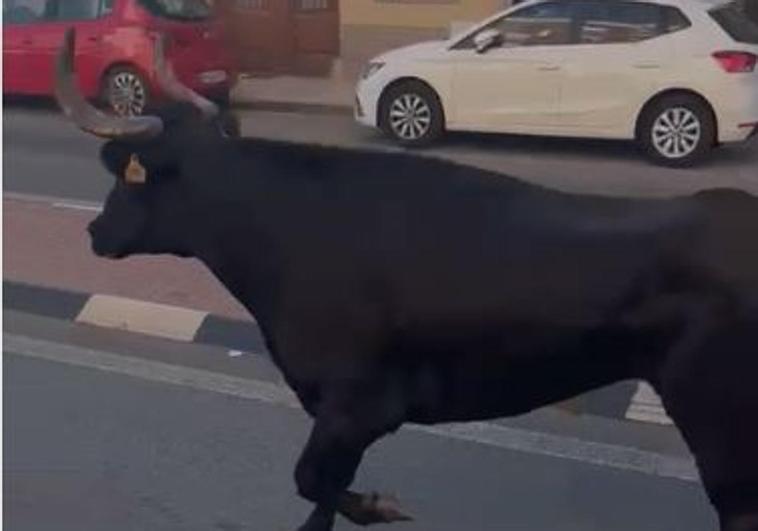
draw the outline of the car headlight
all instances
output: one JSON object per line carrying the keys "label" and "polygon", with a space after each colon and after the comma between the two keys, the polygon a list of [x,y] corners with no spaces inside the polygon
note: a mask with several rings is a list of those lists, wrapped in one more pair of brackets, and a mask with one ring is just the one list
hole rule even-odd
{"label": "car headlight", "polygon": [[368,79],[384,67],[386,63],[380,62],[369,62],[364,68],[361,76],[363,80]]}

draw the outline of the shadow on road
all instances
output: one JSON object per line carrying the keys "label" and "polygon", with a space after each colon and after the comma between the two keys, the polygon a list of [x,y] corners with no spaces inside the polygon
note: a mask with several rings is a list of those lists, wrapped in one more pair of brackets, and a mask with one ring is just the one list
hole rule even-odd
{"label": "shadow on road", "polygon": [[35,112],[58,112],[58,106],[54,99],[50,97],[36,96],[30,96],[8,95],[3,94],[3,105],[6,110],[18,110]]}
{"label": "shadow on road", "polygon": [[[637,164],[650,164],[633,141],[584,138],[548,137],[486,133],[464,133],[456,132],[450,134],[433,149],[476,149],[481,151],[497,153],[506,152],[515,155],[552,158],[594,160],[612,160]],[[711,168],[731,167],[756,163],[758,141],[752,140],[745,143],[720,146],[705,160],[694,168],[701,170]]]}

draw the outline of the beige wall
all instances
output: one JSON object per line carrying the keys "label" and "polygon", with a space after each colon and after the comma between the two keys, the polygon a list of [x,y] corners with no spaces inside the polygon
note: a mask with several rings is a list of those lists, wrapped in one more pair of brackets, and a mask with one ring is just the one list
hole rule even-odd
{"label": "beige wall", "polygon": [[359,25],[397,27],[426,29],[439,28],[448,28],[451,22],[463,20],[470,21],[477,21],[494,13],[506,5],[506,1],[502,0],[341,0],[340,5],[341,24],[350,26]]}

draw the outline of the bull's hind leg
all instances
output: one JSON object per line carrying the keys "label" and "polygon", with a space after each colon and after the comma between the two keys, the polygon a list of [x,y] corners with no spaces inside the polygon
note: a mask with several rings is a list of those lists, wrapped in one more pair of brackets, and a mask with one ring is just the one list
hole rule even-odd
{"label": "bull's hind leg", "polygon": [[721,517],[721,527],[723,531],[758,531],[758,508],[750,514],[740,514],[736,513],[732,515],[726,515]]}
{"label": "bull's hind leg", "polygon": [[366,495],[348,491],[364,453],[369,446],[384,435],[397,429],[403,421],[402,399],[387,386],[368,385],[336,385],[322,399],[318,407],[312,432],[296,468],[295,477],[299,493],[303,497],[315,503],[316,507],[300,531],[329,531],[333,528],[335,513],[338,512],[355,523],[362,525],[407,520],[392,499],[376,495]]}
{"label": "bull's hind leg", "polygon": [[696,459],[705,488],[720,518],[722,531],[758,531],[758,383],[758,315],[731,315],[729,320],[711,328],[700,328],[706,336],[673,354],[664,365],[657,385],[669,414],[680,429]]}

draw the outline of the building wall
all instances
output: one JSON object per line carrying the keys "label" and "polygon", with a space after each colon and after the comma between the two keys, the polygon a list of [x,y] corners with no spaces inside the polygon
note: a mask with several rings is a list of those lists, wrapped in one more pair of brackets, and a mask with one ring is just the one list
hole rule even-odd
{"label": "building wall", "polygon": [[479,20],[493,13],[505,5],[504,0],[344,0],[340,4],[342,21],[343,25],[356,25],[401,27],[428,29],[447,28],[451,21],[460,20]]}

